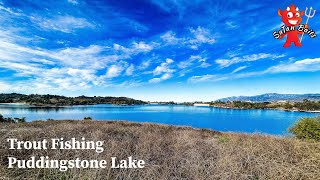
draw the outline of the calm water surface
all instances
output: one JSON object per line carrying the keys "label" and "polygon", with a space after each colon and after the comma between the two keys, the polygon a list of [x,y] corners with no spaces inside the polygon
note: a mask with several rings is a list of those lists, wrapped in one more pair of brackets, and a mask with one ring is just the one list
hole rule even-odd
{"label": "calm water surface", "polygon": [[277,110],[243,110],[227,109],[208,107],[200,107],[176,105],[149,105],[125,106],[103,105],[74,106],[62,108],[36,108],[25,105],[10,105],[0,104],[0,114],[10,117],[26,117],[27,121],[53,119],[82,119],[86,116],[89,116],[96,120],[126,120],[136,122],[149,122],[165,124],[191,126],[197,128],[205,128],[222,131],[245,132],[250,133],[257,132],[278,135],[286,135],[288,127],[292,126],[296,120],[302,117],[314,117],[320,114],[318,113],[288,112]]}

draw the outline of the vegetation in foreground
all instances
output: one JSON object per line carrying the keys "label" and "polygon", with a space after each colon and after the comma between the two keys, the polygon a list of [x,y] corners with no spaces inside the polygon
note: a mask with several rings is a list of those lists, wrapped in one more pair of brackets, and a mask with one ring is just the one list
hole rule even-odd
{"label": "vegetation in foreground", "polygon": [[26,122],[26,118],[25,117],[19,118],[4,117],[0,114],[0,123],[19,123]]}
{"label": "vegetation in foreground", "polygon": [[[319,142],[303,141],[293,138],[286,138],[262,135],[251,135],[231,133],[222,133],[214,131],[171,126],[150,124],[146,123],[142,124],[119,121],[39,121],[30,123],[5,123],[0,125],[0,144],[1,148],[0,159],[0,179],[320,179],[320,147]],[[146,161],[146,168],[142,169],[72,169],[62,173],[57,169],[7,169],[7,156],[14,156],[23,159],[27,159],[31,156],[48,156],[52,159],[74,159],[78,157],[84,159],[108,159],[115,157],[122,159],[132,156],[137,159],[142,159]],[[40,140],[61,137],[67,139],[84,137],[89,140],[105,140],[104,152],[97,155],[94,151],[84,150],[73,151],[69,150],[52,151],[34,150],[8,150],[6,139],[14,137],[23,140]]]}
{"label": "vegetation in foreground", "polygon": [[104,104],[124,104],[128,105],[137,104],[146,104],[146,102],[125,97],[102,97],[98,96],[90,97],[85,96],[73,97],[69,97],[54,95],[42,95],[34,94],[28,95],[13,93],[9,94],[0,94],[0,103],[24,103],[37,106],[58,106],[79,105],[83,105]]}
{"label": "vegetation in foreground", "polygon": [[315,140],[320,142],[320,116],[313,118],[308,117],[302,118],[298,121],[296,122],[294,126],[289,129],[290,132],[294,134],[297,138],[305,140]]}

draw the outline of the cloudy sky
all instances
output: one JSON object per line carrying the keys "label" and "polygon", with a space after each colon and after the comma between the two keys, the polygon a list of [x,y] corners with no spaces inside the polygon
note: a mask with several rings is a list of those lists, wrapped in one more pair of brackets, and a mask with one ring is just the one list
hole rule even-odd
{"label": "cloudy sky", "polygon": [[[14,92],[24,93],[57,94],[72,96],[82,95],[125,96],[146,100],[160,100],[190,101],[199,100],[210,101],[222,97],[238,95],[253,95],[272,92],[281,93],[320,93],[320,1],[313,0],[283,1],[239,0],[235,1],[179,0],[133,0],[129,1],[117,0],[13,0],[0,0],[0,91],[5,93]],[[278,8],[284,9],[294,3],[301,9],[312,6],[319,11],[309,22],[309,27],[315,30],[319,37],[312,39],[306,35],[303,41],[303,47],[281,48],[285,41],[273,39],[272,32],[279,29],[282,23],[277,13]],[[303,23],[307,18],[303,17]]]}

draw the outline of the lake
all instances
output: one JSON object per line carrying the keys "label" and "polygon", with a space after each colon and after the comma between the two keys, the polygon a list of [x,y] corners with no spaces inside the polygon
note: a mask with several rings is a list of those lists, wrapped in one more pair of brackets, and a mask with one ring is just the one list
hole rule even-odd
{"label": "lake", "polygon": [[228,109],[209,107],[201,107],[178,105],[145,105],[127,106],[105,105],[90,105],[72,106],[61,108],[41,108],[31,107],[27,105],[7,104],[0,104],[0,114],[1,114],[7,117],[26,117],[27,121],[53,119],[82,119],[87,116],[91,117],[95,120],[126,120],[134,122],[148,122],[173,125],[191,126],[195,128],[204,128],[227,132],[227,131],[253,133],[257,132],[261,133],[277,135],[287,135],[288,133],[287,129],[294,124],[295,121],[302,117],[314,117],[320,114],[318,113],[294,112],[289,112],[278,110],[246,110]]}

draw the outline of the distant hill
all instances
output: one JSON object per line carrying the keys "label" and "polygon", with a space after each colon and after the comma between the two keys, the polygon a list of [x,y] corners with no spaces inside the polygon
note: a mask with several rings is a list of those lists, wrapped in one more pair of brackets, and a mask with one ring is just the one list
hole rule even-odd
{"label": "distant hill", "polygon": [[320,94],[282,94],[272,93],[269,93],[260,95],[252,96],[236,96],[219,99],[219,100],[224,102],[229,101],[243,101],[262,102],[267,102],[282,101],[286,101],[299,102],[304,100],[305,99],[311,100],[314,101],[320,101]]}
{"label": "distant hill", "polygon": [[0,103],[24,103],[37,106],[59,106],[78,105],[82,105],[103,104],[118,104],[123,105],[142,104],[146,104],[146,102],[125,97],[111,97],[109,96],[105,97],[97,96],[91,97],[83,96],[73,97],[69,97],[54,95],[48,95],[50,94],[44,95],[34,94],[28,95],[13,93],[9,93],[11,94],[0,94]]}

